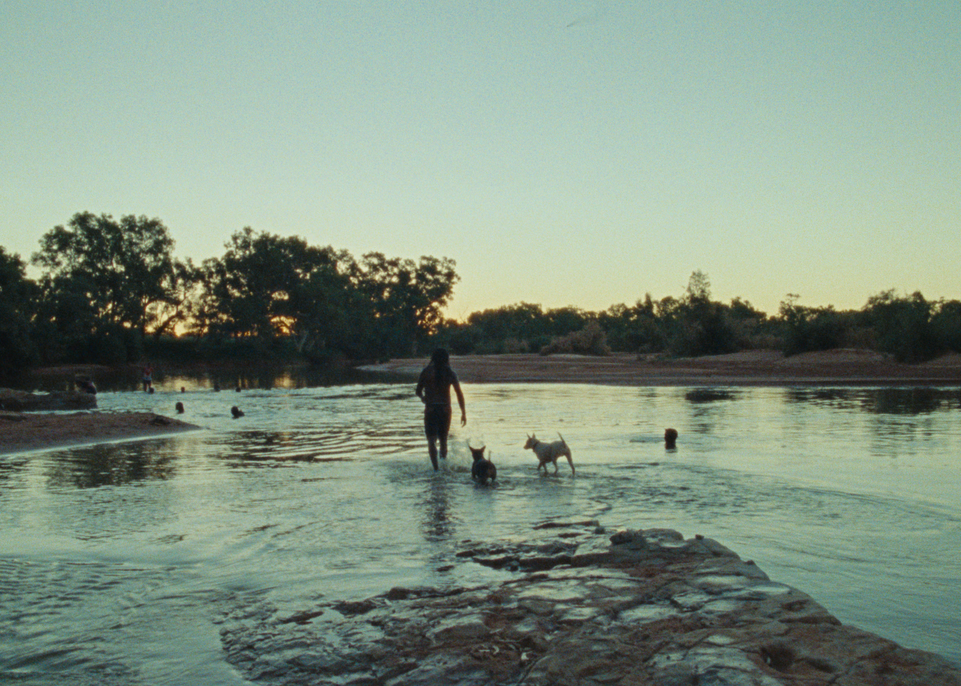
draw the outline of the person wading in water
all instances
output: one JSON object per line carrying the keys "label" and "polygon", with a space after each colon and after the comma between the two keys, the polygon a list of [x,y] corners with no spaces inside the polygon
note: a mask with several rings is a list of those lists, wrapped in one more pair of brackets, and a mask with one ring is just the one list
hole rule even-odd
{"label": "person wading in water", "polygon": [[466,425],[466,409],[464,397],[456,374],[451,367],[447,351],[441,348],[434,351],[430,362],[420,374],[415,393],[425,405],[424,416],[424,424],[430,458],[435,471],[438,469],[438,440],[440,444],[440,459],[447,459],[447,442],[452,417],[451,394],[451,386],[454,389],[461,412],[461,427]]}

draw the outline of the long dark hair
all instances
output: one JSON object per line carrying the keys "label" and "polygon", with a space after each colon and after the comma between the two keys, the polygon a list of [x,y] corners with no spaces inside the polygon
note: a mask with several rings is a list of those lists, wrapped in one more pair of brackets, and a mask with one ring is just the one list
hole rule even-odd
{"label": "long dark hair", "polygon": [[431,357],[431,364],[434,368],[434,370],[432,382],[439,388],[443,387],[447,383],[453,380],[454,375],[449,360],[449,354],[447,350],[443,348],[438,348],[433,353]]}
{"label": "long dark hair", "polygon": [[439,369],[450,366],[449,359],[449,354],[447,350],[443,348],[437,348],[433,353],[431,357],[431,362],[435,367]]}

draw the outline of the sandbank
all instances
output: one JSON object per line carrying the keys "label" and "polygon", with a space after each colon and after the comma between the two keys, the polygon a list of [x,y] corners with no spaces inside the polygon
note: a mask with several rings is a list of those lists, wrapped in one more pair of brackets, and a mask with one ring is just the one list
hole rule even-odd
{"label": "sandbank", "polygon": [[91,444],[124,440],[153,438],[201,428],[185,422],[147,412],[107,412],[91,411],[71,413],[13,412],[0,412],[0,454],[12,453],[77,445]]}
{"label": "sandbank", "polygon": [[[875,386],[946,386],[961,385],[961,355],[953,354],[921,364],[901,364],[888,355],[860,349],[840,349],[785,357],[781,352],[767,350],[739,352],[725,355],[685,358],[617,353],[605,356],[513,354],[509,355],[451,355],[451,363],[461,381],[468,383],[579,383],[632,386],[783,386],[814,385]],[[429,359],[393,359],[385,363],[361,367],[366,370],[416,376]]]}

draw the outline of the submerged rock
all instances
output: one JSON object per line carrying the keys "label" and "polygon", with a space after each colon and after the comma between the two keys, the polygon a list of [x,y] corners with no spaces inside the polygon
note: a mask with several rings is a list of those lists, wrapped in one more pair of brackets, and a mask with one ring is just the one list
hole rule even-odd
{"label": "submerged rock", "polygon": [[618,531],[607,542],[595,527],[593,535],[538,545],[512,544],[477,546],[460,554],[463,564],[478,563],[505,570],[503,581],[467,588],[397,588],[361,602],[334,601],[307,608],[292,617],[262,605],[225,620],[221,636],[229,661],[252,679],[263,683],[373,685],[429,684],[554,686],[608,684],[674,686],[794,684],[852,686],[890,684],[902,686],[961,686],[961,671],[936,654],[906,649],[880,637],[843,624],[806,594],[772,580],[754,564],[709,538],[685,539],[673,530]]}

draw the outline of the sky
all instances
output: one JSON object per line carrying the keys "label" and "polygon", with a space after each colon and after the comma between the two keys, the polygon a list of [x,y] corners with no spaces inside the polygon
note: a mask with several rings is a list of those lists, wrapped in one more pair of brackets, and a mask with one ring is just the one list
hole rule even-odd
{"label": "sky", "polygon": [[0,246],[29,260],[44,233],[81,212],[160,217],[176,242],[175,256],[196,261],[223,255],[229,236],[244,227],[362,254],[373,251],[414,260],[423,255],[453,258],[460,278],[446,314],[453,317],[521,302],[594,311],[651,297],[681,296],[695,269],[708,275],[714,300],[744,299],[772,315],[790,292],[802,305],[860,309],[870,296],[888,290],[961,300],[961,1],[818,0],[577,2],[236,0],[230,1],[0,1]]}

